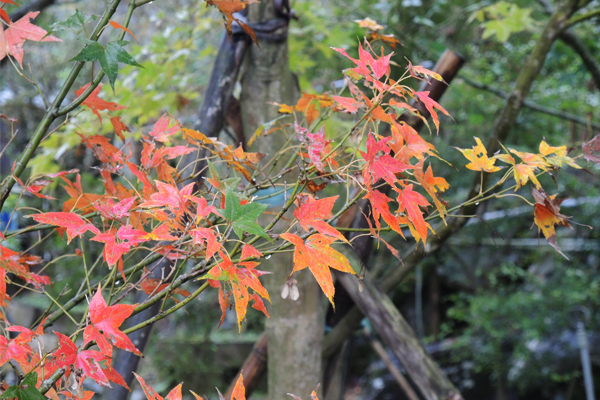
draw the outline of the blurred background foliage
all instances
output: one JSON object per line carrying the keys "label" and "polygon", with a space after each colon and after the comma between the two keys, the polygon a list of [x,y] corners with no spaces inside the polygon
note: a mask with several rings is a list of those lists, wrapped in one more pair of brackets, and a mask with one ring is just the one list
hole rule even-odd
{"label": "blurred background foliage", "polygon": [[[414,327],[420,324],[429,350],[443,361],[447,371],[468,399],[584,399],[574,325],[585,309],[597,387],[600,383],[600,344],[599,279],[600,249],[599,230],[581,226],[559,230],[558,241],[570,260],[560,257],[532,228],[532,208],[514,196],[485,203],[479,214],[487,223],[475,220],[420,266],[423,279],[411,275],[391,296]],[[397,65],[391,76],[400,76],[407,60],[431,68],[447,47],[461,54],[467,62],[441,102],[453,118],[442,117],[440,134],[431,138],[442,157],[461,171],[430,158],[435,172],[452,184],[445,197],[452,206],[463,200],[476,173],[463,168],[465,161],[455,147],[471,147],[473,135],[487,139],[504,100],[491,92],[472,87],[471,80],[508,93],[548,15],[539,1],[525,0],[511,2],[430,0],[294,0],[291,4],[300,19],[291,22],[289,34],[290,64],[304,93],[334,92],[348,62],[329,47],[341,47],[356,55],[356,43],[367,33],[354,20],[370,17],[383,25],[402,42],[392,59]],[[131,27],[140,43],[130,42],[127,49],[144,68],[120,67],[114,95],[107,84],[102,92],[105,99],[130,107],[119,114],[132,131],[127,137],[137,139],[164,111],[174,115],[184,126],[193,127],[223,30],[221,15],[200,1],[155,1],[135,12]],[[183,380],[194,391],[214,395],[213,387],[226,388],[263,326],[262,316],[250,311],[243,333],[237,336],[235,320],[227,320],[217,333],[213,333],[220,315],[215,293],[210,292],[180,313],[157,324],[141,367],[155,389],[168,388]],[[558,40],[547,58],[541,76],[536,80],[529,100],[554,110],[570,113],[599,123],[600,93],[575,51]],[[31,164],[30,175],[79,167],[85,192],[102,192],[94,157],[81,145],[77,133],[115,135],[107,119],[101,124],[90,111],[78,109],[70,117],[70,121],[45,140]],[[39,93],[9,65],[3,65],[0,74],[0,113],[18,119],[17,135],[0,162],[3,177],[43,114],[44,102]],[[524,108],[506,146],[535,153],[543,137],[552,145],[574,147],[577,156],[582,143],[598,133],[590,127]],[[600,228],[598,167],[580,160],[587,170],[562,169],[557,185],[546,175],[541,183],[551,194],[572,198],[562,210],[575,221]],[[46,44],[28,43],[24,73],[29,74],[29,65],[43,92],[51,98],[66,77],[68,62],[81,48],[77,33],[69,29],[54,32],[64,43]],[[359,334],[353,340],[353,361],[348,371],[348,392],[358,398],[389,398],[395,384]],[[44,271],[73,289],[85,278],[74,249],[80,246],[54,235],[33,250],[47,261],[58,259]],[[87,16],[101,13],[103,2],[59,1],[36,18],[36,24],[48,28],[56,21],[64,21],[78,10]],[[600,21],[592,20],[573,29],[600,63]],[[26,306],[40,314],[49,302],[43,295],[20,296],[10,316],[16,321],[36,319],[19,311]],[[24,196],[19,206],[48,211],[57,207],[57,202]],[[18,211],[13,217],[2,212],[2,229],[14,230],[27,224]],[[326,123],[329,137],[346,130],[350,118],[336,117]],[[25,250],[39,238],[37,232],[5,244],[16,250]],[[375,269],[396,264],[384,247],[377,249]],[[11,134],[11,124],[0,121],[0,143],[4,146]],[[86,254],[98,259],[102,246],[87,242]],[[395,248],[410,249],[398,236],[385,236]],[[87,66],[76,87],[86,84],[92,71]],[[56,299],[65,294],[61,287],[51,287],[48,292]],[[63,199],[65,191],[55,184],[53,196]],[[526,187],[516,193],[531,199]],[[125,15],[122,8],[115,20]],[[142,257],[132,253],[132,261]]]}

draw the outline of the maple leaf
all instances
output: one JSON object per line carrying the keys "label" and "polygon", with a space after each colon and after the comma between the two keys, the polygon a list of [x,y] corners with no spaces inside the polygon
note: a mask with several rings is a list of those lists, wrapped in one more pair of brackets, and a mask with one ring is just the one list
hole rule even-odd
{"label": "maple leaf", "polygon": [[[52,364],[57,368],[65,368],[65,378],[71,374],[71,366],[75,367],[74,370],[83,374],[83,379],[79,382],[80,386],[85,377],[89,377],[99,384],[105,386],[110,386],[110,380],[106,374],[100,363],[109,360],[101,352],[94,350],[86,350],[78,351],[77,347],[70,338],[56,331],[54,333],[58,336],[59,342],[59,348],[53,354]],[[112,373],[108,373],[113,377],[112,381],[119,384],[119,379],[114,379],[117,373],[112,371],[110,367],[106,369]],[[121,381],[124,383],[123,379],[119,376]]]}
{"label": "maple leaf", "polygon": [[[391,149],[386,145],[390,138],[386,138],[376,141],[372,134],[369,134],[366,145],[367,147],[367,153],[361,152],[361,154],[367,163],[363,172],[363,177],[368,187],[370,187],[372,183],[376,182],[380,179],[384,179],[391,187],[395,185],[396,178],[395,174],[405,171],[412,168],[412,166],[390,156]],[[378,155],[379,151],[383,151],[384,155]]]}
{"label": "maple leaf", "polygon": [[171,390],[165,399],[161,396],[151,387],[137,374],[134,371],[133,373],[140,384],[148,400],[182,400],[182,383],[181,383]]}
{"label": "maple leaf", "polygon": [[471,162],[465,166],[468,167],[466,168],[476,171],[495,172],[501,169],[501,168],[494,165],[497,157],[488,158],[486,149],[481,141],[478,137],[474,137],[477,144],[471,149],[467,149],[455,148],[460,151],[461,151],[466,158]]}
{"label": "maple leaf", "polygon": [[18,253],[5,247],[0,245],[0,306],[6,306],[6,300],[10,301],[10,297],[6,293],[6,272],[16,274],[16,276],[37,287],[41,287],[41,285],[47,285],[51,283],[49,277],[41,276],[29,272],[29,265],[33,265],[38,263],[42,260],[38,257],[29,255],[21,255]]}
{"label": "maple leaf", "polygon": [[415,157],[420,160],[426,153],[434,155],[435,146],[423,139],[414,128],[402,121],[398,123],[394,121],[391,128],[394,141],[388,145],[395,152],[397,157],[402,153],[404,148],[408,149],[410,157]]}
{"label": "maple leaf", "polygon": [[132,314],[138,304],[130,305],[121,304],[108,307],[101,293],[101,286],[99,285],[96,293],[92,299],[89,306],[90,324],[84,329],[84,345],[95,339],[102,353],[108,357],[112,357],[112,345],[119,348],[141,356],[140,352],[131,341],[123,332],[119,330],[120,325]]}
{"label": "maple leaf", "polygon": [[92,205],[106,218],[111,219],[117,219],[131,215],[129,212],[138,197],[134,196],[123,200],[116,204],[115,205],[113,199],[108,199],[106,203],[102,203],[98,202]]}
{"label": "maple leaf", "polygon": [[26,191],[30,193],[39,198],[47,199],[52,200],[56,200],[53,197],[39,193],[42,189],[53,181],[47,180],[38,180],[34,181],[31,185],[26,185],[20,178],[15,175],[12,175],[13,179]]}
{"label": "maple leaf", "polygon": [[229,297],[224,291],[221,284],[218,280],[210,280],[209,278],[208,282],[211,287],[218,288],[219,291],[218,296],[219,304],[221,309],[222,315],[220,321],[215,330],[215,333],[222,324],[226,315],[227,310],[231,305],[229,301]]}
{"label": "maple leaf", "polygon": [[564,199],[555,199],[556,195],[550,196],[542,189],[532,188],[532,194],[536,202],[534,206],[534,221],[546,239],[548,243],[564,257],[568,259],[561,251],[558,246],[555,230],[555,226],[565,226],[571,228],[567,217],[561,214],[560,213],[560,205]]}
{"label": "maple leaf", "polygon": [[378,80],[389,71],[389,62],[393,52],[385,56],[374,58],[369,52],[365,51],[359,42],[359,59],[357,60],[350,57],[344,49],[335,48],[331,48],[355,63],[358,66],[350,70],[355,74],[364,78],[372,82]]}
{"label": "maple leaf", "polygon": [[145,241],[149,240],[147,232],[135,229],[130,225],[126,225],[120,227],[115,234],[114,228],[104,233],[101,233],[90,239],[105,244],[103,252],[104,257],[110,268],[117,263],[122,256],[124,254],[128,253],[130,249]]}
{"label": "maple leaf", "polygon": [[126,160],[126,164],[129,169],[138,179],[143,184],[144,188],[143,192],[145,198],[149,197],[155,190],[153,185],[149,180],[147,174],[142,171],[134,164]]}
{"label": "maple leaf", "polygon": [[382,217],[389,227],[404,237],[404,235],[400,227],[397,219],[390,211],[388,203],[393,200],[391,198],[377,190],[370,190],[365,197],[370,201],[375,222],[378,232],[381,228],[379,218]]}
{"label": "maple leaf", "polygon": [[0,398],[5,399],[34,400],[47,400],[47,398],[36,388],[38,379],[38,375],[36,372],[32,372],[25,377],[18,385],[14,385],[7,388],[2,394]]}
{"label": "maple leaf", "polygon": [[319,232],[339,239],[348,243],[347,239],[338,231],[323,220],[329,217],[331,214],[332,209],[339,196],[330,197],[318,200],[313,200],[309,197],[307,201],[301,203],[300,206],[295,209],[293,214],[305,231],[309,232],[310,226]]}
{"label": "maple leaf", "polygon": [[115,29],[119,29],[123,30],[128,33],[134,38],[137,43],[139,43],[137,39],[133,33],[127,28],[116,22],[111,20],[109,20],[110,25]]}
{"label": "maple leaf", "polygon": [[582,169],[575,161],[575,160],[567,156],[568,152],[566,146],[554,147],[548,145],[545,140],[540,141],[539,151],[540,155],[544,157],[545,161],[555,168],[561,168],[563,163],[565,163],[574,168],[578,169]]}
{"label": "maple leaf", "polygon": [[279,236],[295,245],[294,258],[294,268],[292,273],[308,267],[319,284],[321,288],[333,306],[333,296],[335,291],[331,274],[329,268],[333,268],[343,272],[355,274],[346,257],[329,246],[336,240],[334,238],[320,234],[315,234],[311,236],[305,242],[295,234],[285,233]]}
{"label": "maple leaf", "polygon": [[169,137],[178,132],[181,128],[179,123],[169,129],[170,117],[166,114],[159,118],[159,119],[155,124],[149,134],[154,140],[161,142],[165,142],[169,141]]}
{"label": "maple leaf", "polygon": [[187,207],[186,208],[187,197],[191,195],[193,191],[194,183],[193,182],[187,185],[180,190],[175,186],[167,184],[155,179],[155,183],[158,193],[154,193],[150,196],[150,200],[143,202],[139,207],[144,208],[165,207],[174,214],[179,217],[185,213],[190,213]]}
{"label": "maple leaf", "polygon": [[427,235],[427,228],[428,224],[424,220],[422,211],[420,210],[419,206],[424,207],[429,206],[428,201],[420,193],[413,191],[413,185],[411,184],[402,189],[394,187],[394,189],[398,194],[399,211],[406,211],[406,212],[411,223],[414,227],[419,236],[425,244]]}
{"label": "maple leaf", "polygon": [[100,234],[100,231],[93,225],[84,221],[77,213],[55,212],[48,212],[50,213],[34,214],[27,216],[39,223],[52,225],[67,229],[68,244],[76,236],[80,236],[89,230],[94,233]]}
{"label": "maple leaf", "polygon": [[436,127],[437,132],[439,132],[439,119],[435,109],[437,109],[447,116],[451,116],[448,112],[435,101],[429,97],[429,90],[424,92],[416,92],[414,93],[423,104],[426,108],[430,114],[433,120]]}
{"label": "maple leaf", "polygon": [[267,234],[259,224],[254,221],[261,215],[268,206],[266,204],[252,203],[242,205],[234,191],[228,188],[225,195],[225,209],[222,216],[230,222],[236,235],[241,239],[244,232],[257,235],[270,241],[271,240]]}
{"label": "maple leaf", "polygon": [[[254,262],[241,262],[235,265],[229,257],[219,250],[219,255],[222,261],[214,267],[204,276],[199,279],[207,279],[215,281],[228,281],[232,288],[239,328],[241,331],[241,324],[246,315],[247,307],[250,298],[248,288],[250,288],[256,293],[270,302],[269,294],[257,277],[270,273],[253,269],[260,263]],[[245,268],[238,267],[239,265]]]}
{"label": "maple leaf", "polygon": [[536,176],[534,171],[536,167],[523,163],[517,164],[514,158],[509,154],[497,154],[493,159],[498,159],[506,163],[513,165],[514,177],[517,184],[515,190],[515,191],[526,184],[530,180],[533,182],[536,188],[541,188],[541,185],[538,180]]}
{"label": "maple leaf", "polygon": [[110,121],[117,135],[123,141],[125,141],[125,136],[124,138],[123,132],[130,132],[130,130],[120,119],[120,117],[111,117]]}
{"label": "maple leaf", "polygon": [[194,229],[189,232],[195,244],[206,244],[206,258],[208,259],[212,257],[223,246],[219,242],[213,230],[208,228],[199,227]]}
{"label": "maple leaf", "polygon": [[[413,66],[410,60],[407,69],[414,78],[421,80],[428,80],[422,77],[428,78],[430,77],[439,81],[444,82],[444,80],[441,75],[433,71],[427,69],[421,66]],[[427,93],[428,96],[428,92]]]}
{"label": "maple leaf", "polygon": [[0,336],[0,366],[2,366],[6,363],[12,359],[16,360],[20,365],[27,365],[28,361],[28,355],[32,352],[31,348],[27,345],[21,344],[15,340],[7,340],[4,336]]}
{"label": "maple leaf", "polygon": [[340,106],[339,111],[347,112],[348,113],[353,114],[357,112],[359,108],[363,108],[364,104],[351,97],[350,98],[346,97],[337,96],[333,95],[332,97]]}
{"label": "maple leaf", "polygon": [[243,376],[241,372],[240,374],[232,392],[231,399],[232,400],[246,400],[245,395],[245,388],[243,382]]}
{"label": "maple leaf", "polygon": [[[114,111],[128,108],[113,102],[108,102],[98,97],[103,85],[99,84],[90,94],[83,102],[82,105],[89,107],[94,114],[99,118],[100,122],[102,122],[102,118],[99,111],[107,110],[110,111]],[[75,91],[76,96],[81,96],[85,90],[89,87],[91,83],[89,83]]]}
{"label": "maple leaf", "polygon": [[311,133],[305,128],[300,127],[296,122],[295,125],[295,130],[300,141],[304,142],[307,146],[309,158],[315,166],[318,171],[323,172],[325,166],[321,159],[321,154],[330,141],[325,140],[325,132],[323,127],[316,133]]}
{"label": "maple leaf", "polygon": [[259,251],[252,245],[246,243],[242,248],[242,250],[240,258],[241,261],[252,258],[260,258],[264,255]]}
{"label": "maple leaf", "polygon": [[114,93],[114,86],[118,73],[118,64],[121,63],[143,68],[124,48],[129,42],[120,40],[109,42],[104,47],[96,41],[85,39],[80,39],[86,46],[74,57],[70,61],[98,61],[102,69],[108,78]]}
{"label": "maple leaf", "polygon": [[232,37],[232,25],[233,21],[237,22],[240,26],[252,39],[258,46],[258,43],[254,31],[246,24],[233,16],[233,14],[241,11],[246,8],[247,5],[260,2],[257,0],[206,0],[207,5],[216,6],[223,15],[225,20],[226,28],[230,41]]}
{"label": "maple leaf", "polygon": [[22,68],[22,62],[24,54],[23,45],[26,40],[46,42],[61,42],[61,40],[51,35],[46,36],[47,31],[31,23],[30,20],[36,18],[40,11],[36,12],[30,12],[17,21],[11,24],[9,23],[8,28],[4,29],[3,23],[0,23],[0,61],[8,55],[13,56]]}
{"label": "maple leaf", "polygon": [[375,21],[368,17],[367,18],[360,20],[353,20],[362,28],[366,28],[372,31],[378,31],[384,29],[384,27]]}
{"label": "maple leaf", "polygon": [[[140,283],[140,287],[147,295],[151,295],[155,293],[159,293],[170,285],[170,283],[165,283],[160,279],[155,279],[151,278],[148,269],[144,268],[143,276],[146,276]],[[186,290],[179,288],[175,288],[172,293],[181,295],[186,298],[192,294]]]}
{"label": "maple leaf", "polygon": [[600,164],[600,134],[597,135],[589,141],[583,144],[582,147],[584,157],[588,162],[591,161],[595,163]]}
{"label": "maple leaf", "polygon": [[437,192],[443,192],[450,187],[445,179],[441,177],[434,177],[431,166],[429,166],[426,172],[424,172],[424,159],[421,159],[414,167],[414,176],[431,197],[444,223],[446,223],[444,215],[446,214],[446,209],[444,205],[438,197]]}

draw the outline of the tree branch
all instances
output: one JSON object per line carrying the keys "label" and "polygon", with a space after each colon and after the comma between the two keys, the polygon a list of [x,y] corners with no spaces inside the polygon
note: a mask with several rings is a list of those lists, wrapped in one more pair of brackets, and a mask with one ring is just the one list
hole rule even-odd
{"label": "tree branch", "polygon": [[[542,106],[529,100],[523,100],[523,106],[542,113],[577,123],[587,127],[589,121],[585,118],[566,112],[554,110],[544,106]],[[474,81],[462,75],[461,79],[468,85],[478,89],[490,92],[502,98],[507,99],[511,96],[509,94],[500,90],[479,82]],[[589,124],[596,129],[600,129],[600,123],[595,123],[593,122]]]}
{"label": "tree branch", "polygon": [[568,29],[573,26],[579,23],[597,16],[600,16],[600,8],[598,8],[581,15],[575,16],[566,21],[565,25],[563,29]]}

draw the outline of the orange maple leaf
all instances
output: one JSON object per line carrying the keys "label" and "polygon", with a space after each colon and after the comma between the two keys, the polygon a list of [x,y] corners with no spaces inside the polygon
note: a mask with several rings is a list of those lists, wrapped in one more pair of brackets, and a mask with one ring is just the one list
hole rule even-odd
{"label": "orange maple leaf", "polygon": [[292,273],[308,267],[319,284],[321,288],[334,307],[333,298],[335,291],[332,278],[329,267],[348,273],[355,274],[346,257],[329,246],[336,240],[334,238],[320,234],[311,235],[305,242],[298,236],[290,233],[284,233],[279,236],[295,245],[294,257],[294,268]]}
{"label": "orange maple leaf", "polygon": [[[231,286],[234,298],[239,329],[241,330],[241,323],[245,317],[250,296],[248,290],[249,287],[256,293],[270,302],[269,294],[258,279],[262,275],[271,273],[253,269],[260,263],[256,262],[241,262],[235,265],[230,258],[219,249],[219,255],[223,260],[214,267],[204,276],[199,279],[209,279],[210,286],[222,288],[219,281],[228,281]],[[227,308],[222,306],[223,313]]]}
{"label": "orange maple leaf", "polygon": [[346,238],[338,231],[323,220],[327,218],[331,215],[332,208],[339,196],[334,196],[318,200],[315,200],[308,196],[307,195],[307,200],[301,203],[299,207],[295,209],[293,214],[305,231],[308,233],[311,227],[323,234],[337,238],[343,241],[348,242]]}
{"label": "orange maple leaf", "polygon": [[[94,114],[98,116],[100,122],[102,122],[102,118],[99,112],[104,110],[113,111],[129,108],[113,102],[108,102],[98,97],[98,93],[99,94],[103,85],[104,84],[99,84],[90,94],[83,102],[82,104],[90,108]],[[78,97],[89,87],[91,83],[88,84],[75,91],[75,93]]]}

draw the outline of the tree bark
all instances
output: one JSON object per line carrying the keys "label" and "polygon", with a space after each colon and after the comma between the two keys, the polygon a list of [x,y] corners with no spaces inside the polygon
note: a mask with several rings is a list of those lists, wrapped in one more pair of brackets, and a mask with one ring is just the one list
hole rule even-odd
{"label": "tree bark", "polygon": [[[300,292],[299,301],[283,300],[279,294],[293,266],[292,253],[283,253],[261,261],[261,268],[273,272],[270,276],[265,277],[265,286],[271,295],[272,304],[269,308],[270,319],[266,323],[269,350],[268,359],[268,398],[271,400],[287,398],[287,393],[293,393],[303,397],[307,396],[321,380],[321,343],[324,332],[324,310],[320,288],[308,271],[302,271],[294,276]],[[260,125],[278,117],[277,108],[267,104],[271,102],[294,104],[300,95],[296,80],[289,68],[287,41],[287,26],[283,26],[269,34],[260,41],[260,48],[253,46],[249,50],[246,58],[240,99],[245,135],[252,135]],[[280,131],[257,141],[250,150],[268,154],[266,160],[282,149],[288,138]],[[265,23],[277,17],[273,2],[267,1],[249,7],[248,22],[253,23]],[[295,182],[296,177],[292,175],[282,178],[288,182]],[[277,224],[274,231],[278,231]]]}
{"label": "tree bark", "polygon": [[[416,334],[381,288],[376,285],[367,272],[362,280],[363,292],[359,291],[357,282],[352,275],[336,272],[335,275],[363,313],[368,316],[371,323],[388,348],[393,352],[420,391],[424,398],[428,400],[462,400],[460,393],[445,375],[439,366],[423,349]],[[348,256],[349,260],[355,269],[360,267],[360,263],[356,257]]]}

